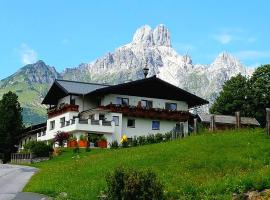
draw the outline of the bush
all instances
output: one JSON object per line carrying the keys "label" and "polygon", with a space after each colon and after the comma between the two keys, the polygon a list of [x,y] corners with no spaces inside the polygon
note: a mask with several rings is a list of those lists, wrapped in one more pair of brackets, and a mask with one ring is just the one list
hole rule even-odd
{"label": "bush", "polygon": [[48,145],[41,141],[32,141],[28,142],[28,143],[24,145],[24,150],[34,154],[38,157],[49,157],[50,155],[53,151],[53,150],[52,146]]}
{"label": "bush", "polygon": [[172,133],[170,132],[166,133],[165,133],[164,137],[165,135],[165,140],[167,141],[171,140],[172,136]]}
{"label": "bush", "polygon": [[136,136],[134,136],[134,137],[131,141],[131,146],[136,147],[138,145],[138,141]]}
{"label": "bush", "polygon": [[108,200],[135,200],[139,199],[144,200],[160,200],[164,199],[163,186],[152,171],[141,171],[123,168],[121,167],[116,169],[113,173],[107,175],[106,180],[107,184],[107,188],[106,195]]}
{"label": "bush", "polygon": [[57,132],[54,138],[54,142],[57,142],[60,147],[63,147],[64,146],[64,142],[68,140],[70,135],[66,132]]}
{"label": "bush", "polygon": [[159,133],[158,132],[155,136],[155,140],[157,144],[158,143],[162,142],[164,137],[163,138],[163,134]]}
{"label": "bush", "polygon": [[111,143],[111,148],[113,149],[117,149],[119,146],[118,142],[116,140]]}
{"label": "bush", "polygon": [[154,134],[151,134],[147,135],[146,139],[148,144],[152,144],[155,143],[155,138]]}
{"label": "bush", "polygon": [[139,136],[138,139],[138,143],[139,145],[143,145],[146,144],[146,140],[145,136]]}

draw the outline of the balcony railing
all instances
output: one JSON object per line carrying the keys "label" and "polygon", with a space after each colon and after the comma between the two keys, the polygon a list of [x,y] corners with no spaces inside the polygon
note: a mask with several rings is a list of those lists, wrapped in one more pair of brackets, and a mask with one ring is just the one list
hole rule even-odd
{"label": "balcony railing", "polygon": [[121,113],[126,116],[137,117],[144,118],[159,119],[168,120],[183,121],[187,121],[189,117],[190,113],[187,111],[173,111],[165,109],[153,108],[147,108],[136,106],[124,106],[118,105],[110,104],[106,106],[100,106],[99,108],[101,109],[108,110],[111,112]]}
{"label": "balcony railing", "polygon": [[99,133],[113,133],[115,130],[115,123],[112,121],[97,120],[87,119],[82,119],[76,118],[65,122],[63,128],[61,125],[59,131],[69,132],[78,131],[83,131]]}
{"label": "balcony railing", "polygon": [[48,118],[50,118],[60,115],[64,113],[73,111],[75,112],[79,112],[79,107],[78,105],[66,104],[62,104],[58,106],[50,109],[48,109]]}

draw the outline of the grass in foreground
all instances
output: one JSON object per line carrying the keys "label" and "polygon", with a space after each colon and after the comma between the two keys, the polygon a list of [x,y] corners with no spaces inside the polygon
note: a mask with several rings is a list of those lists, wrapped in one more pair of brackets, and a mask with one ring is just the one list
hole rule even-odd
{"label": "grass in foreground", "polygon": [[95,199],[102,189],[103,191],[106,185],[105,178],[105,174],[120,166],[125,166],[138,169],[144,169],[149,168],[153,170],[164,184],[167,192],[173,193],[183,199],[231,199],[234,192],[239,192],[246,191],[250,189],[257,189],[270,188],[270,139],[261,129],[249,130],[229,131],[221,132],[214,134],[207,134],[188,137],[184,139],[165,143],[141,146],[124,149],[110,150],[94,150],[90,152],[84,152],[80,153],[79,157],[75,157],[71,150],[67,150],[64,154],[49,161],[32,165],[41,169],[35,176],[33,176],[31,180],[24,189],[24,191],[42,193],[51,196],[56,196],[61,192],[66,192],[71,199]]}

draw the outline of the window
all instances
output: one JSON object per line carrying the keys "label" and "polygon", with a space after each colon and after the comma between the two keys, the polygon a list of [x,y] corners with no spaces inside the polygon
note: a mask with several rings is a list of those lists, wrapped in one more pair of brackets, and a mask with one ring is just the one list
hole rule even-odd
{"label": "window", "polygon": [[134,128],[135,128],[135,119],[128,119],[127,123],[127,127]]}
{"label": "window", "polygon": [[119,126],[119,116],[113,116],[112,122],[113,121],[114,121],[116,126]]}
{"label": "window", "polygon": [[42,134],[42,136],[46,135],[46,131],[43,131]]}
{"label": "window", "polygon": [[60,118],[60,122],[62,128],[63,127],[65,126],[65,117],[61,117],[63,118]]}
{"label": "window", "polygon": [[128,98],[116,97],[116,104],[119,105],[128,106],[129,104],[129,99]]}
{"label": "window", "polygon": [[103,114],[99,114],[99,120],[105,120],[105,115]]}
{"label": "window", "polygon": [[53,130],[55,127],[55,121],[50,121],[50,130]]}
{"label": "window", "polygon": [[71,94],[70,99],[70,103],[71,105],[75,105],[76,101],[75,100],[75,96],[74,98]]}
{"label": "window", "polygon": [[122,105],[124,106],[128,106],[129,104],[129,99],[127,98],[122,98]]}
{"label": "window", "polygon": [[175,103],[165,103],[165,109],[173,111],[176,111],[177,109],[177,104]]}
{"label": "window", "polygon": [[141,102],[141,106],[144,108],[152,108],[153,106],[153,102],[148,100],[142,100]]}
{"label": "window", "polygon": [[160,128],[160,121],[152,121],[152,130],[159,130]]}
{"label": "window", "polygon": [[41,137],[41,134],[43,133],[39,132],[38,135],[38,137]]}

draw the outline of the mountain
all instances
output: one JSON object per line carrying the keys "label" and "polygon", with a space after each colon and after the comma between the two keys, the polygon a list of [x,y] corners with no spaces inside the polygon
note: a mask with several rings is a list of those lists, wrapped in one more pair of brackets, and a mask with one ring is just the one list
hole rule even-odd
{"label": "mountain", "polygon": [[[44,120],[45,112],[45,107],[39,104],[55,78],[82,81],[86,81],[115,84],[143,78],[143,69],[146,65],[149,69],[149,76],[156,74],[160,78],[197,95],[207,99],[212,103],[218,95],[224,82],[239,73],[249,76],[252,72],[243,66],[238,59],[226,52],[220,53],[214,61],[208,65],[193,64],[192,59],[189,55],[179,55],[173,48],[171,41],[169,30],[163,25],[159,25],[153,29],[150,26],[146,25],[138,29],[135,33],[131,42],[122,46],[90,63],[83,63],[76,67],[66,68],[63,72],[59,73],[52,67],[47,65],[42,61],[25,66],[17,72],[9,77],[0,81],[0,96],[6,91],[11,90],[17,93],[24,108],[27,112],[24,113],[25,121],[35,119],[36,122]],[[204,107],[205,112],[209,107]]]}
{"label": "mountain", "polygon": [[91,63],[83,63],[77,67],[68,69],[63,72],[62,76],[66,79],[97,82],[119,83],[143,78],[143,74],[142,70],[145,66],[149,66],[149,76],[156,74],[159,77],[173,84],[205,98],[213,102],[221,89],[224,82],[225,81],[239,73],[246,75],[251,74],[235,57],[228,53],[224,52],[218,55],[216,59],[209,65],[203,65],[193,64],[191,56],[185,55],[179,55],[173,48],[171,43],[170,34],[167,28],[163,25],[159,25],[154,29],[146,25],[138,29],[135,33],[132,42],[116,49],[113,53],[109,53],[102,57]]}
{"label": "mountain", "polygon": [[13,91],[19,96],[19,100],[23,109],[23,118],[25,123],[35,122],[33,123],[44,121],[46,118],[46,107],[43,105],[41,105],[41,102],[55,78],[62,78],[60,74],[55,70],[55,68],[45,64],[43,61],[39,61],[33,64],[29,64],[23,67],[12,75],[0,81],[0,96],[9,91]]}

